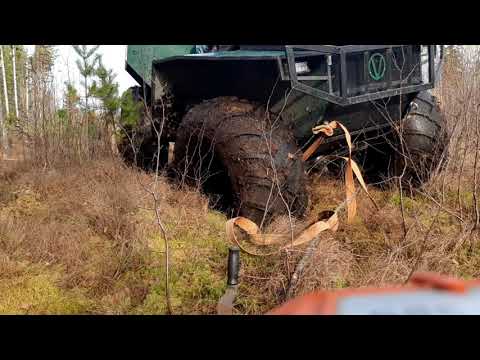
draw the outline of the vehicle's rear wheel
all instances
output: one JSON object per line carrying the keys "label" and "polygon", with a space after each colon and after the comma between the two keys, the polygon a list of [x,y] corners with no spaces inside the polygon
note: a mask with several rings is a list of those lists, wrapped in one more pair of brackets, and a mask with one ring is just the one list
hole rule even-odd
{"label": "vehicle's rear wheel", "polygon": [[223,97],[207,101],[195,106],[187,112],[178,130],[175,146],[175,168],[180,178],[201,187],[207,193],[220,195],[220,206],[232,216],[245,216],[259,224],[271,221],[273,217],[289,213],[293,216],[301,216],[306,209],[308,201],[303,164],[295,142],[291,135],[286,129],[278,128],[272,129],[266,117],[265,110],[248,102],[229,97]]}

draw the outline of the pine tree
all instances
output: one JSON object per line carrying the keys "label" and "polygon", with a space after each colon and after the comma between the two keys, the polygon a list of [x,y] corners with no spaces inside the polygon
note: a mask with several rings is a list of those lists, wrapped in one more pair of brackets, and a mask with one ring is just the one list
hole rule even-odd
{"label": "pine tree", "polygon": [[80,97],[79,97],[76,89],[72,83],[70,82],[65,82],[65,89],[64,104],[68,111],[72,113],[75,110],[79,103]]}
{"label": "pine tree", "polygon": [[114,125],[114,118],[120,106],[120,100],[118,94],[118,85],[115,81],[116,76],[111,69],[107,69],[103,64],[101,55],[97,55],[96,58],[98,65],[95,70],[95,74],[98,79],[98,83],[95,79],[92,83],[91,90],[92,95],[100,100],[103,114],[107,122]]}
{"label": "pine tree", "polygon": [[53,101],[52,90],[53,74],[52,72],[56,56],[56,52],[53,46],[49,45],[36,45],[35,48],[34,53],[31,59],[31,75],[33,91],[32,97],[33,107],[38,109],[41,102],[42,115],[45,110],[47,105],[47,104]]}
{"label": "pine tree", "polygon": [[144,104],[135,100],[130,90],[126,90],[121,97],[120,101],[121,115],[121,124],[123,128],[130,129],[137,125],[141,115],[142,109],[144,108]]}
{"label": "pine tree", "polygon": [[75,51],[81,59],[78,59],[76,63],[80,73],[83,77],[83,81],[82,86],[84,87],[84,91],[85,111],[88,112],[89,110],[89,106],[88,101],[91,94],[89,83],[90,78],[95,75],[95,67],[98,60],[98,56],[94,56],[99,47],[99,44],[90,49],[88,49],[86,45],[72,45]]}
{"label": "pine tree", "polygon": [[69,80],[64,83],[65,86],[63,94],[63,108],[57,111],[57,114],[61,119],[70,121],[72,116],[77,110],[79,103],[80,98],[75,87]]}
{"label": "pine tree", "polygon": [[50,77],[56,55],[54,47],[50,45],[36,45],[35,48],[32,60],[32,69],[35,74],[40,75],[47,78]]}
{"label": "pine tree", "polygon": [[115,80],[116,76],[111,69],[108,69],[104,66],[101,55],[97,55],[96,58],[98,65],[95,70],[95,74],[98,80],[94,80],[91,87],[92,94],[99,100],[104,121],[105,133],[110,135],[111,143],[111,149],[115,154],[117,151],[117,139],[115,135],[115,119],[121,104],[121,100],[118,94],[119,85]]}

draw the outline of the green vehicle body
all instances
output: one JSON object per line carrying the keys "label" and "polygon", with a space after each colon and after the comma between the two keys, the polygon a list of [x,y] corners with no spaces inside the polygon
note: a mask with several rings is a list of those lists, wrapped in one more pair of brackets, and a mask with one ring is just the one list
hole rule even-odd
{"label": "green vehicle body", "polygon": [[[285,48],[276,50],[246,49],[195,54],[193,45],[128,45],[127,50],[126,69],[146,91],[153,107],[165,93],[165,83],[174,97],[179,118],[173,121],[177,124],[181,121],[181,117],[188,107],[204,100],[222,96],[234,96],[267,105],[271,113],[282,113],[282,119],[291,130],[301,148],[312,138],[311,129],[317,124],[333,120],[340,120],[353,134],[379,130],[390,126],[387,119],[373,106],[369,98],[362,99],[362,94],[368,91],[376,91],[377,82],[372,80],[372,69],[376,71],[375,67],[370,67],[370,76],[368,85],[351,86],[359,76],[369,77],[367,71],[357,66],[367,54],[377,54],[375,48],[366,46],[363,50],[347,54],[345,63],[341,63],[342,47],[324,46],[327,50],[332,48],[332,58],[337,59],[332,68],[336,72],[330,79],[339,90],[335,91],[322,77],[330,66],[326,64],[327,53],[321,51],[317,53],[307,50],[296,54],[295,62],[305,62],[311,66],[308,76],[321,79],[292,82],[292,75],[291,61]],[[410,102],[420,89],[428,89],[433,87],[433,79],[427,84],[421,84],[421,71],[412,66],[412,72],[419,80],[404,91],[399,91],[391,96],[386,106],[392,117],[402,118],[406,111]],[[318,152],[331,151],[331,145],[337,140],[334,136],[319,148]],[[354,102],[341,104],[338,96],[342,91],[345,98],[360,99]],[[420,55],[420,46],[411,46],[410,59]],[[342,67],[352,69],[345,78],[337,71]],[[384,88],[378,88],[381,92],[395,86],[390,83],[383,82]],[[386,98],[386,93],[377,92],[376,100]],[[174,131],[168,135],[170,141],[175,141]],[[322,96],[316,96],[312,91],[316,91]],[[403,86],[400,81],[399,90]],[[345,88],[348,81],[349,89]]]}
{"label": "green vehicle body", "polygon": [[179,56],[189,54],[193,48],[193,45],[128,45],[127,48],[126,69],[141,85],[144,80],[150,86],[152,67],[152,62],[155,60],[163,59],[175,56]]}

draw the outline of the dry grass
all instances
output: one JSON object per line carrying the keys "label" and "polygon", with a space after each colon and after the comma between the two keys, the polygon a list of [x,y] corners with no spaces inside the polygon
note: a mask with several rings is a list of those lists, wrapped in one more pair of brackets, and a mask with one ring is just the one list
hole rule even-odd
{"label": "dry grass", "polygon": [[[26,171],[15,170],[9,174],[12,197],[3,203],[0,212],[0,253],[12,262],[27,263],[60,273],[56,282],[60,289],[84,289],[88,296],[95,299],[100,299],[118,290],[119,284],[123,283],[128,273],[141,270],[145,263],[147,254],[142,227],[137,226],[134,215],[138,204],[136,200],[140,193],[134,187],[134,183],[117,163],[104,163],[89,164],[70,170],[47,170],[32,168]],[[7,278],[9,273],[14,275],[17,269],[14,265],[9,271],[2,271],[2,278]]]}
{"label": "dry grass", "polygon": [[[114,160],[95,161],[67,170],[48,170],[25,166],[3,171],[1,177],[2,191],[0,217],[0,288],[9,289],[0,295],[0,313],[61,313],[162,314],[166,312],[164,277],[164,244],[156,226],[151,201],[140,184],[152,181],[151,176],[126,167]],[[355,223],[347,226],[343,221],[336,235],[325,234],[310,264],[304,270],[296,295],[317,289],[332,289],[354,286],[402,284],[418,261],[418,270],[431,270],[463,277],[478,277],[478,244],[467,239],[460,245],[465,226],[460,226],[458,219],[443,211],[439,212],[433,231],[425,238],[438,207],[425,197],[404,198],[408,236],[403,238],[400,202],[397,190],[370,188],[381,209],[377,212],[366,196],[360,195],[358,216]],[[172,302],[175,313],[212,314],[225,286],[227,246],[224,231],[226,216],[208,209],[208,200],[195,191],[177,190],[160,179],[161,215],[170,237]],[[254,257],[242,253],[241,287],[236,311],[245,314],[261,314],[283,301],[289,285],[289,279],[304,251],[306,246],[268,257]],[[312,179],[313,205],[310,216],[323,210],[330,209],[343,199],[344,189],[340,179]],[[267,231],[284,232],[289,228],[288,219],[280,219]],[[301,230],[307,221],[296,223],[296,231]]]}
{"label": "dry grass", "polygon": [[[31,164],[20,163],[0,171],[2,190],[0,217],[0,288],[9,289],[0,296],[0,313],[107,313],[111,314],[150,313],[166,313],[164,281],[164,245],[156,224],[152,201],[142,186],[153,181],[153,176],[125,167],[120,161],[96,160],[74,168],[44,170]],[[228,248],[224,241],[225,215],[208,210],[208,200],[196,192],[177,191],[160,178],[159,189],[161,207],[160,213],[169,234],[173,259],[171,263],[171,285],[175,313],[213,313],[218,299],[225,287],[225,259]]]}

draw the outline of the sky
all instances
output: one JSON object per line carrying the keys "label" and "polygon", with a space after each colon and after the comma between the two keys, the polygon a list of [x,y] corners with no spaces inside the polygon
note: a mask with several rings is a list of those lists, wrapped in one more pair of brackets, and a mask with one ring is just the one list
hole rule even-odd
{"label": "sky", "polygon": [[[119,83],[119,94],[121,94],[130,87],[138,84],[125,70],[126,45],[100,45],[98,52],[103,55],[103,62],[106,67],[113,70],[113,72],[117,75],[115,80]],[[57,45],[55,47],[57,51],[57,57],[54,68],[55,81],[57,86],[62,87],[62,84],[70,78],[76,85],[77,89],[80,89],[80,77],[75,63],[78,56],[73,49],[71,45]],[[34,49],[34,45],[26,45],[27,50],[31,55]],[[94,45],[87,45],[90,47]]]}

